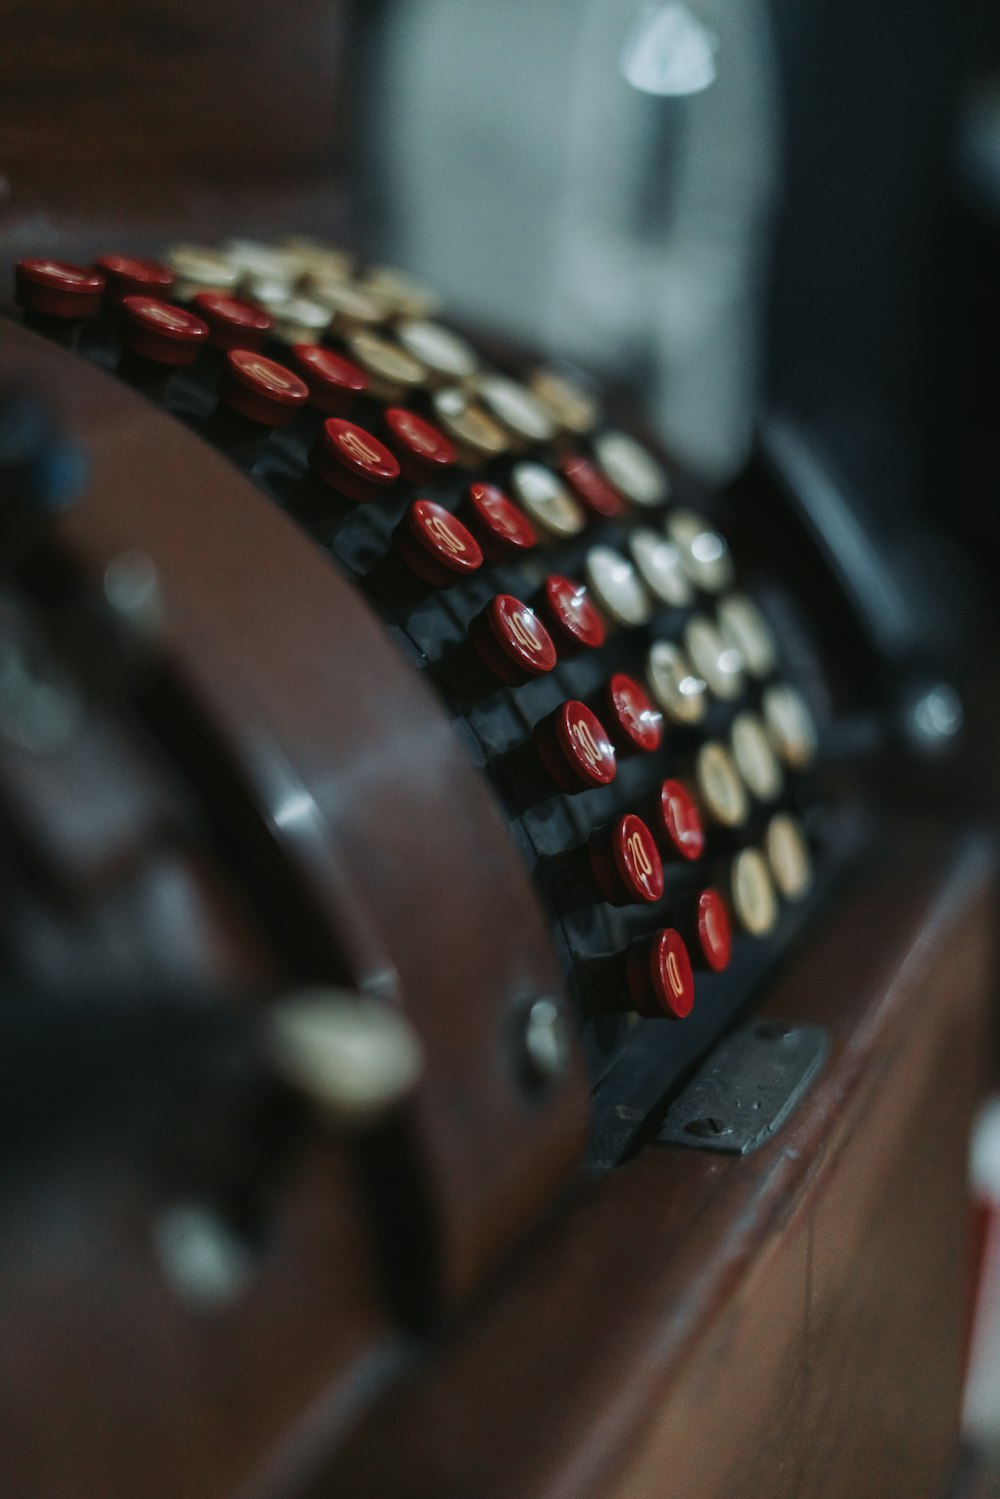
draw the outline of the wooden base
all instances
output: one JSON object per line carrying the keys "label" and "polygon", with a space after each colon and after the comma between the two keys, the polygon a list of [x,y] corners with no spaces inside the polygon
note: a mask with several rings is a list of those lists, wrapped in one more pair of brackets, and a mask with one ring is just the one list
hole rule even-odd
{"label": "wooden base", "polygon": [[984,1062],[984,1020],[992,986],[993,858],[984,841],[915,829],[901,837],[768,995],[763,1014],[829,1027],[831,1056],[806,1100],[776,1139],[751,1158],[733,1160],[652,1146],[631,1165],[586,1185],[475,1317],[375,1410],[341,1456],[294,1490],[297,1494],[406,1499],[648,1499],[915,1498],[940,1495],[955,1461],[966,1308],[966,1146]]}

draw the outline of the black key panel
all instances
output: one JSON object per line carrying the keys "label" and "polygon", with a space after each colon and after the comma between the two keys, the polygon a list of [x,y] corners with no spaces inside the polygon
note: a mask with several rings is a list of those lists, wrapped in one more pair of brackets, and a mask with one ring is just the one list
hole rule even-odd
{"label": "black key panel", "polygon": [[[401,479],[364,504],[343,499],[309,470],[309,454],[323,419],[311,406],[259,444],[225,449],[369,596],[396,642],[442,697],[473,760],[489,778],[550,915],[553,938],[583,1019],[585,1047],[594,1086],[591,1164],[612,1166],[644,1138],[650,1118],[745,1007],[752,994],[823,904],[861,845],[864,817],[839,805],[834,810],[814,773],[784,764],[784,789],[767,804],[751,795],[749,817],[738,829],[717,828],[705,817],[706,847],[696,862],[664,855],[664,896],[654,904],[611,905],[597,890],[581,852],[592,834],[630,811],[645,817],[662,779],[680,779],[696,798],[694,755],[708,738],[726,743],[734,718],[748,709],[760,714],[767,684],[792,680],[791,662],[815,656],[815,641],[777,639],[777,664],[764,681],[746,674],[742,692],[730,701],[709,692],[707,712],[694,728],[665,720],[659,749],[618,758],[612,784],[569,795],[557,790],[541,771],[532,739],[534,725],[568,699],[591,703],[614,671],[626,672],[645,687],[649,646],[662,639],[682,646],[685,627],[697,613],[713,618],[720,597],[735,590],[749,595],[768,618],[767,579],[741,578],[737,556],[733,582],[717,595],[695,585],[688,607],[656,606],[642,626],[609,626],[603,646],[568,657],[560,650],[554,669],[520,686],[481,688],[473,701],[457,684],[470,623],[497,593],[508,593],[531,607],[548,575],[556,573],[582,583],[588,551],[598,543],[628,556],[629,535],[638,525],[662,532],[672,511],[702,510],[710,527],[717,504],[675,466],[656,457],[669,479],[666,501],[653,508],[625,502],[617,516],[588,515],[584,529],[568,539],[550,538],[536,525],[537,545],[511,561],[490,562],[448,588],[399,586],[403,564],[393,562],[392,533],[416,497],[432,500],[455,513],[473,481],[494,483],[517,504],[510,477],[515,464],[529,460],[557,470],[566,450],[594,459],[594,436],[621,423],[598,420],[593,432],[530,445],[471,470],[456,464],[425,483]],[[791,812],[806,833],[811,870],[807,889],[794,900],[778,896],[778,920],[764,935],[751,935],[733,915],[732,956],[724,972],[697,971],[693,1009],[685,1018],[642,1020],[628,1011],[623,965],[605,961],[624,954],[629,943],[672,923],[672,914],[709,884],[730,899],[726,873],[740,848],[761,845],[766,825],[778,811]],[[223,434],[213,421],[222,355],[205,349],[190,367],[178,369],[146,393],[217,446]],[[347,419],[385,442],[384,409],[401,404],[437,426],[428,391],[416,391],[398,402],[359,396]],[[113,319],[104,310],[79,328],[77,352],[126,375]],[[295,367],[290,348],[270,340],[262,352],[287,367]],[[483,358],[483,368],[520,380],[526,369]],[[324,346],[353,357],[335,322]],[[788,621],[771,618],[775,636]]]}

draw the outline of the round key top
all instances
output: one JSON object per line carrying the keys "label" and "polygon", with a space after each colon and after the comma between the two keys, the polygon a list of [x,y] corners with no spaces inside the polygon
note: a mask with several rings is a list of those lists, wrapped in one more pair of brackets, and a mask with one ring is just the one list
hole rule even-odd
{"label": "round key top", "polygon": [[650,649],[646,663],[646,675],[651,694],[669,720],[681,725],[690,726],[699,723],[705,715],[707,690],[705,681],[694,672],[684,652],[670,641],[658,641]]}
{"label": "round key top", "polygon": [[469,638],[481,660],[498,680],[509,686],[519,685],[553,670],[557,660],[556,650],[545,627],[530,608],[511,595],[499,594],[470,623]]}
{"label": "round key top", "polygon": [[397,457],[404,477],[415,483],[432,481],[446,473],[456,463],[456,452],[448,438],[434,426],[412,412],[401,408],[388,408],[383,415],[390,445]]}
{"label": "round key top", "polygon": [[89,318],[97,312],[105,286],[104,276],[89,268],[65,262],[41,258],[28,258],[18,261],[15,272],[16,302],[27,311],[48,317],[71,321]]}
{"label": "round key top", "polygon": [[369,432],[341,418],[328,418],[324,423],[316,443],[310,453],[310,464],[313,471],[323,482],[354,501],[365,502],[375,498],[398,479],[400,471],[398,462],[392,453]]}
{"label": "round key top", "polygon": [[106,283],[105,300],[117,304],[127,295],[144,294],[163,299],[169,295],[176,279],[174,271],[158,262],[125,256],[109,255],[99,258],[95,263],[95,268],[104,278]]}
{"label": "round key top", "polygon": [[523,443],[547,443],[556,437],[556,426],[543,405],[526,387],[515,381],[500,375],[482,375],[475,384],[480,398],[494,417],[514,438]]}
{"label": "round key top", "polygon": [[208,326],[203,320],[180,308],[146,296],[126,296],[121,303],[123,316],[122,341],[130,351],[154,363],[170,367],[180,367],[192,364],[208,339]]}
{"label": "round key top", "polygon": [[777,661],[777,647],[771,627],[756,604],[745,594],[733,593],[720,600],[717,612],[719,626],[724,639],[741,653],[749,674],[763,680],[774,671]]}
{"label": "round key top", "polygon": [[511,474],[511,486],[517,499],[537,528],[547,536],[564,539],[580,533],[586,523],[586,514],[564,485],[550,469],[534,462],[522,462],[515,465]]}
{"label": "round key top", "polygon": [[715,972],[724,971],[730,963],[732,944],[732,934],[729,916],[725,903],[719,891],[712,886],[699,892],[696,907],[696,939],[694,950],[696,962]]}
{"label": "round key top", "polygon": [[773,802],[781,793],[784,783],[784,775],[763,723],[757,714],[743,711],[734,719],[730,733],[733,757],[744,781],[753,795],[763,802]]}
{"label": "round key top", "polygon": [[726,643],[716,626],[706,616],[698,615],[689,621],[684,633],[684,643],[694,668],[714,694],[726,702],[740,697],[744,687],[743,659],[734,647]]}
{"label": "round key top", "polygon": [[469,485],[461,515],[479,542],[485,556],[490,562],[510,560],[531,550],[536,545],[537,537],[531,522],[497,485],[475,482]]}
{"label": "round key top", "polygon": [[670,491],[669,479],[661,464],[643,447],[626,433],[614,431],[601,434],[594,442],[594,449],[598,464],[612,484],[626,499],[643,508],[656,507],[665,501]]}
{"label": "round key top", "polygon": [[654,802],[652,823],[662,846],[668,855],[690,861],[697,861],[704,851],[705,835],[700,813],[691,795],[681,782],[668,778],[661,782]]}
{"label": "round key top", "polygon": [[599,416],[597,402],[573,380],[553,370],[539,369],[532,374],[529,382],[532,392],[563,431],[576,435],[585,435],[593,429]]}
{"label": "round key top", "polygon": [[775,926],[778,916],[778,903],[767,864],[761,852],[755,848],[745,848],[736,855],[730,869],[730,894],[734,913],[740,925],[751,935],[759,937],[767,935]]}
{"label": "round key top", "polygon": [[688,608],[694,597],[694,590],[683,568],[678,550],[672,543],[650,528],[638,528],[629,534],[629,549],[632,560],[649,593],[660,603],[676,608]]}
{"label": "round key top", "polygon": [[310,282],[310,297],[326,308],[333,315],[333,327],[337,333],[352,334],[376,327],[383,319],[383,307],[373,298],[369,297],[358,287],[339,280]]}
{"label": "round key top", "polygon": [[356,364],[331,350],[312,344],[296,344],[291,351],[298,372],[309,387],[311,405],[326,415],[343,416],[352,408],[358,397],[368,389],[368,378],[364,371]]}
{"label": "round key top", "polygon": [[619,818],[609,827],[593,834],[588,843],[588,854],[594,878],[605,900],[615,906],[655,902],[661,898],[664,888],[664,879],[661,859],[652,834],[644,822],[633,813]]}
{"label": "round key top", "polygon": [[213,348],[225,352],[235,349],[258,350],[271,328],[271,318],[262,309],[222,294],[211,292],[199,292],[192,299],[191,306],[196,315],[203,319],[209,328],[209,343]]}
{"label": "round key top", "polygon": [[765,851],[773,880],[781,894],[790,901],[801,899],[808,891],[812,882],[812,860],[806,836],[798,819],[787,813],[777,813],[769,822],[765,835]]}
{"label": "round key top", "polygon": [[383,315],[413,319],[425,319],[434,315],[439,307],[439,298],[437,294],[408,275],[392,267],[373,267],[366,275],[361,285],[363,289],[381,308]]}
{"label": "round key top", "polygon": [[624,627],[642,626],[652,615],[651,601],[638,573],[630,561],[614,548],[602,545],[591,548],[585,558],[584,571],[587,582],[595,599],[605,614],[615,623]]}
{"label": "round key top", "polygon": [[721,593],[731,585],[733,574],[732,562],[725,539],[696,512],[688,510],[677,510],[669,516],[666,525],[666,536],[676,545],[686,572],[694,585],[709,593]]}
{"label": "round key top", "polygon": [[171,250],[167,257],[167,262],[176,275],[174,293],[179,301],[189,301],[200,291],[214,291],[225,294],[235,292],[240,278],[240,270],[215,251],[196,246],[182,245]]}
{"label": "round key top", "polygon": [[318,303],[305,297],[294,297],[276,306],[272,311],[273,327],[273,338],[289,346],[318,344],[332,321],[330,311]]}
{"label": "round key top", "polygon": [[219,399],[232,410],[251,421],[267,427],[280,428],[287,426],[297,411],[307,403],[309,392],[305,382],[292,372],[255,351],[236,349],[227,354],[219,388]]}
{"label": "round key top", "polygon": [[690,1013],[694,1002],[694,979],[689,952],[680,934],[674,928],[662,928],[651,938],[642,938],[630,945],[627,952],[626,979],[630,999],[638,1014],[651,1018],[685,1019]]}
{"label": "round key top", "polygon": [[539,611],[550,629],[564,656],[572,656],[584,650],[599,649],[606,639],[605,625],[585,586],[561,575],[554,574],[547,577],[536,602]]}
{"label": "round key top", "polygon": [[702,804],[713,821],[727,828],[734,828],[744,825],[749,814],[749,800],[745,786],[728,751],[721,744],[709,740],[699,748],[695,762],[695,775]]}
{"label": "round key top", "polygon": [[378,399],[393,402],[402,401],[424,384],[426,376],[425,367],[389,339],[368,331],[360,331],[348,338],[347,345],[351,356],[368,375],[370,393]]}
{"label": "round key top", "polygon": [[432,392],[431,401],[435,416],[443,429],[456,445],[460,461],[467,467],[472,468],[505,454],[510,446],[509,438],[503,429],[474,402],[467,391],[453,387]]}
{"label": "round key top", "polygon": [[425,499],[417,499],[409,508],[393,535],[394,548],[409,569],[426,583],[439,588],[446,588],[479,569],[483,563],[483,554],[477,542],[465,526],[443,506]]}
{"label": "round key top", "polygon": [[617,752],[624,757],[641,753],[652,753],[660,746],[663,732],[663,716],[640,684],[628,674],[620,672],[614,674],[601,691],[595,704],[599,717],[607,726]]}
{"label": "round key top", "polygon": [[762,704],[766,725],[774,748],[787,765],[796,770],[804,769],[813,761],[818,747],[818,732],[810,709],[797,689],[786,683],[777,683],[765,690]]}
{"label": "round key top", "polygon": [[622,513],[626,507],[622,498],[597,467],[582,455],[569,455],[560,461],[560,472],[575,497],[595,514],[601,517],[612,517]]}
{"label": "round key top", "polygon": [[584,703],[572,700],[562,704],[552,713],[535,725],[534,737],[540,758],[547,773],[559,789],[570,795],[609,784],[614,780],[616,772],[615,752],[609,736],[596,716]]}
{"label": "round key top", "polygon": [[439,383],[466,380],[476,372],[479,362],[476,352],[466,340],[441,325],[424,320],[403,322],[396,328],[396,335],[401,346],[429,370]]}

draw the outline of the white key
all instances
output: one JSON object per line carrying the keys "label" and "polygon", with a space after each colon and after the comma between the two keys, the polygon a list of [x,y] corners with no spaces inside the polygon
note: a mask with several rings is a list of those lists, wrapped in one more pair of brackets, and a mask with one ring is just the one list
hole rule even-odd
{"label": "white key", "polygon": [[714,822],[729,828],[741,827],[747,820],[749,813],[749,799],[745,785],[728,750],[717,741],[708,741],[700,747],[695,760],[695,774],[700,796],[706,811]]}
{"label": "white key", "polygon": [[677,510],[668,517],[665,528],[668,539],[672,540],[680,552],[682,563],[691,581],[706,592],[719,593],[732,586],[733,566],[726,541],[700,514],[690,510]]}
{"label": "white key", "polygon": [[758,849],[752,847],[741,850],[733,860],[730,870],[730,892],[734,912],[740,925],[753,936],[765,936],[774,928],[778,917],[778,903],[766,860]]}
{"label": "white key", "polygon": [[739,697],[744,687],[743,659],[739,652],[725,642],[712,621],[703,615],[698,615],[690,620],[685,630],[684,642],[695,669],[705,680],[710,690],[723,701],[732,701]]}
{"label": "white key", "polygon": [[754,796],[764,802],[774,801],[781,793],[784,783],[784,775],[763,722],[755,712],[739,713],[731,726],[731,742],[733,755],[743,779]]}
{"label": "white key", "polygon": [[670,641],[659,641],[652,646],[647,657],[646,676],[650,690],[657,704],[671,721],[687,726],[701,722],[706,710],[707,687],[703,679],[697,676],[682,649]]}
{"label": "white key", "polygon": [[684,571],[678,550],[674,544],[650,528],[638,528],[631,532],[629,542],[631,557],[646,586],[658,601],[676,608],[684,608],[690,605],[694,596],[693,588]]}
{"label": "white key", "polygon": [[586,525],[586,513],[552,471],[542,465],[530,462],[521,462],[514,466],[511,475],[511,487],[515,496],[531,520],[548,535],[560,538],[566,538],[578,534]]}
{"label": "white key", "polygon": [[780,758],[793,769],[804,769],[814,760],[818,745],[818,734],[814,718],[805,700],[797,689],[786,683],[776,683],[765,690],[762,703],[765,722],[773,745]]}
{"label": "white key", "polygon": [[810,889],[813,874],[811,853],[801,824],[797,818],[787,813],[778,813],[770,820],[765,835],[765,847],[773,880],[781,894],[790,901],[802,898]]}
{"label": "white key", "polygon": [[720,600],[717,611],[719,626],[724,639],[740,651],[749,673],[760,680],[768,677],[775,669],[777,662],[777,647],[771,627],[756,604],[743,593],[733,593]]}
{"label": "white key", "polygon": [[595,545],[587,554],[584,565],[585,578],[599,606],[615,623],[627,627],[640,626],[651,617],[652,606],[649,596],[636,569],[626,557],[612,547]]}
{"label": "white key", "polygon": [[617,430],[600,434],[594,441],[594,452],[599,465],[611,483],[626,499],[643,508],[656,507],[665,501],[670,491],[669,479],[664,469],[652,454],[628,434]]}

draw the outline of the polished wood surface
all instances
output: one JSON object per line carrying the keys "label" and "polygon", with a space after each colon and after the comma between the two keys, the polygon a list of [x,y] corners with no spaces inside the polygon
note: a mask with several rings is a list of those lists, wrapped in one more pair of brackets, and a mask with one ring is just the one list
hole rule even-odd
{"label": "polished wood surface", "polygon": [[979,839],[948,841],[920,830],[899,841],[767,996],[762,1014],[829,1027],[831,1058],[805,1102],[774,1141],[749,1159],[725,1159],[652,1147],[630,1165],[583,1188],[476,1320],[376,1410],[344,1452],[296,1494],[450,1499],[743,1499],[752,1494],[810,1499],[931,1499],[942,1491],[957,1449],[966,1263],[965,1156],[970,1118],[984,1069],[983,1028],[994,982],[992,853]]}

